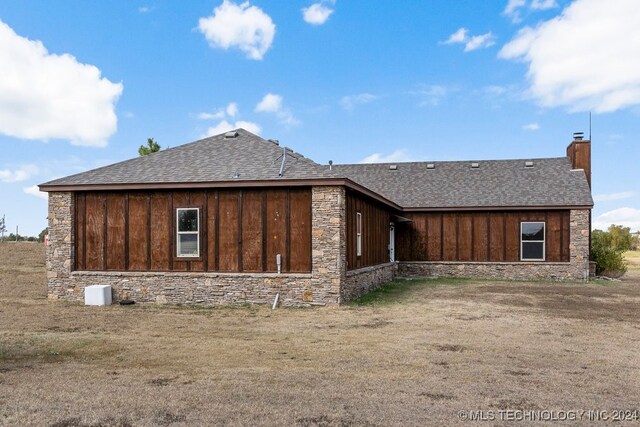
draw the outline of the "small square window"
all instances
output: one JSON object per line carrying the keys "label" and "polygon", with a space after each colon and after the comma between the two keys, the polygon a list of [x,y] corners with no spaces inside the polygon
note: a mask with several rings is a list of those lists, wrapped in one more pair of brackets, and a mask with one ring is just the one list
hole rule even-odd
{"label": "small square window", "polygon": [[176,221],[177,241],[176,252],[178,257],[199,257],[199,208],[178,208],[176,211]]}
{"label": "small square window", "polygon": [[545,222],[521,222],[521,261],[545,261]]}

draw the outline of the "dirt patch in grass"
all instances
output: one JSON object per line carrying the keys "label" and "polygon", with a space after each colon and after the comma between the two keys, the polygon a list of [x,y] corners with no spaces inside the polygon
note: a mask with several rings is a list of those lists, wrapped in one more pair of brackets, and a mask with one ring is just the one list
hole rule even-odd
{"label": "dirt patch in grass", "polygon": [[551,283],[512,283],[481,281],[399,281],[369,299],[348,307],[301,310],[271,310],[267,307],[184,307],[147,305],[98,307],[47,301],[42,247],[20,243],[16,246],[0,245],[0,425],[77,426],[293,425],[304,426],[378,425],[464,425],[457,417],[458,411],[511,409],[528,410],[587,410],[638,409],[640,393],[640,275],[628,274],[623,281],[604,284]]}

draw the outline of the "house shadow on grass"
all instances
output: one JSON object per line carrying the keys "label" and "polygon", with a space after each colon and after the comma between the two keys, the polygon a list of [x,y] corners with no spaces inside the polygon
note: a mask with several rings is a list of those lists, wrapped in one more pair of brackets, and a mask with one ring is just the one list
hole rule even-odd
{"label": "house shadow on grass", "polygon": [[466,285],[480,281],[476,279],[458,278],[434,278],[432,279],[399,279],[389,282],[374,290],[352,301],[349,305],[354,306],[367,306],[406,302],[412,294],[427,287],[449,286]]}

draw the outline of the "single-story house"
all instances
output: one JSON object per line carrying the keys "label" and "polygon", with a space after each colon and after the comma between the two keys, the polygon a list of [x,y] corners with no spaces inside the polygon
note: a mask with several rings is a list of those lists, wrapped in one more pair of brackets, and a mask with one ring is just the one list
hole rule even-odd
{"label": "single-story house", "polygon": [[111,284],[115,299],[165,303],[271,303],[277,293],[286,305],[342,304],[396,277],[462,276],[507,279],[581,280],[588,278],[591,211],[593,204],[590,188],[590,141],[577,137],[568,145],[566,157],[538,159],[333,165],[321,165],[271,140],[267,140],[241,129],[42,184],[40,189],[49,193],[49,245],[47,249],[48,294],[52,299],[82,300],[85,285]]}

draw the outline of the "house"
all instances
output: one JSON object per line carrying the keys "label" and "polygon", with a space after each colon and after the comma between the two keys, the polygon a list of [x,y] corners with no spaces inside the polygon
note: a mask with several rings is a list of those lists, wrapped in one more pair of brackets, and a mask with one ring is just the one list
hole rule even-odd
{"label": "house", "polygon": [[340,165],[321,165],[272,141],[238,130],[42,184],[40,189],[49,193],[49,245],[47,249],[48,292],[51,299],[82,300],[84,287],[93,284],[111,284],[115,299],[132,299],[139,302],[219,304],[247,302],[268,303],[278,294],[286,305],[319,305],[344,303],[396,277],[462,276],[490,278],[580,280],[588,277],[590,217],[593,204],[590,188],[590,142],[577,136],[567,148],[567,157],[540,159]]}

